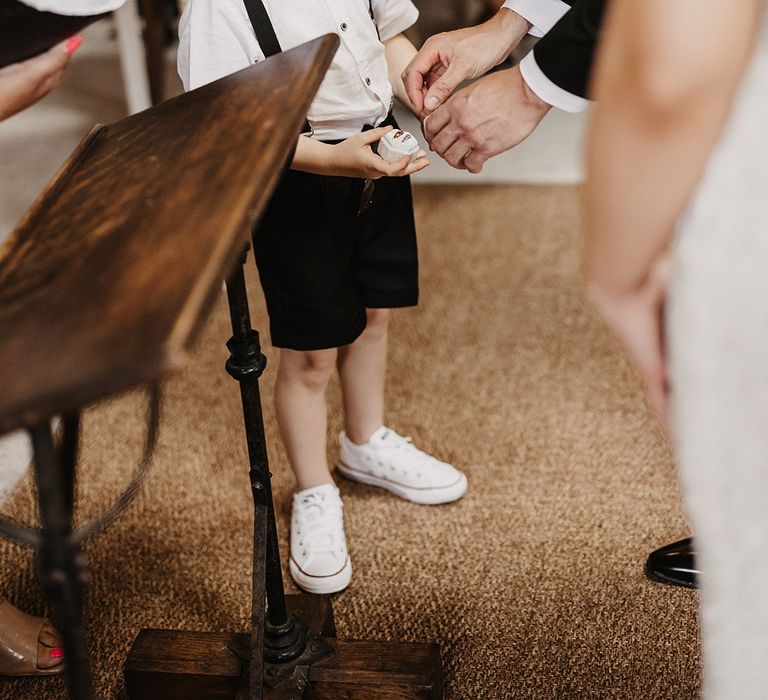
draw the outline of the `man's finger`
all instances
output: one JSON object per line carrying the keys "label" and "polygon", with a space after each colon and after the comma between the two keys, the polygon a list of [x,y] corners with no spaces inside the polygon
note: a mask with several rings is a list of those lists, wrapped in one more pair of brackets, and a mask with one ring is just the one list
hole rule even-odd
{"label": "man's finger", "polygon": [[438,50],[431,47],[429,40],[411,61],[402,73],[402,78],[407,96],[418,113],[424,109],[424,96],[423,89],[426,77],[441,61]]}
{"label": "man's finger", "polygon": [[433,84],[439,80],[442,75],[447,71],[447,67],[442,64],[440,64],[433,68],[426,77],[425,82],[426,87],[423,89],[425,93]]}
{"label": "man's finger", "polygon": [[465,72],[458,61],[453,61],[441,76],[431,84],[424,98],[424,111],[430,113],[437,109],[441,104],[447,100],[458,86],[466,77]]}
{"label": "man's finger", "polygon": [[471,145],[463,138],[460,138],[453,143],[443,156],[444,160],[449,163],[452,167],[459,169],[466,169],[465,158],[471,153],[472,149]]}
{"label": "man's finger", "polygon": [[481,172],[485,162],[487,159],[487,155],[481,151],[473,150],[470,154],[465,157],[463,163],[465,168],[471,173],[476,174]]}
{"label": "man's finger", "polygon": [[439,109],[436,111],[431,113],[424,117],[423,124],[423,132],[426,139],[431,143],[431,140],[449,123],[451,116],[448,109]]}
{"label": "man's finger", "polygon": [[445,125],[430,141],[430,146],[431,150],[443,156],[454,143],[464,135],[453,121]]}

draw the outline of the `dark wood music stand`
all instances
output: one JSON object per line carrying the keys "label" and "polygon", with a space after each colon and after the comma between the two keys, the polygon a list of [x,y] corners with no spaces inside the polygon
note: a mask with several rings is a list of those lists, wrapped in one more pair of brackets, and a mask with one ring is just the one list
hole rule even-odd
{"label": "dark wood music stand", "polygon": [[[438,645],[336,641],[330,602],[326,597],[284,595],[258,386],[265,362],[249,318],[242,265],[247,238],[287,162],[311,100],[338,46],[338,37],[326,36],[110,126],[95,128],[71,156],[15,231],[0,260],[0,434],[23,426],[30,432],[34,447],[42,530],[0,520],[0,533],[37,548],[40,575],[64,641],[70,697],[80,700],[93,698],[81,622],[86,573],[80,543],[96,526],[71,527],[80,408],[120,391],[155,382],[181,366],[222,282],[226,277],[233,332],[227,371],[240,382],[255,507],[252,630],[244,635],[142,629],[124,666],[129,698],[318,698],[434,698],[443,696]],[[151,406],[147,445],[139,473],[145,468],[156,437],[159,409],[156,394]],[[63,437],[57,446],[50,426],[51,416],[63,415]],[[135,491],[135,482],[117,506],[124,506]],[[116,514],[118,507],[96,523],[99,527]]]}

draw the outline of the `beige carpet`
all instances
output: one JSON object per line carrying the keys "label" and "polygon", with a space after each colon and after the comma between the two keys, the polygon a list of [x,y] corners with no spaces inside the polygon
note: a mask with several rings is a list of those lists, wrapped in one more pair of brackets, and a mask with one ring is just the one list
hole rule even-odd
{"label": "beige carpet", "polygon": [[[416,202],[422,254],[423,290],[421,307],[396,313],[392,335],[388,393],[388,423],[424,447],[468,472],[471,490],[460,503],[442,507],[415,506],[372,488],[341,481],[355,572],[352,586],[334,601],[340,637],[442,641],[448,698],[479,700],[503,698],[695,698],[699,680],[695,593],[647,582],[641,567],[650,549],[688,534],[669,452],[645,409],[634,373],[611,336],[584,302],[579,285],[578,191],[569,187],[418,187]],[[245,629],[248,617],[250,505],[238,388],[223,370],[229,321],[222,293],[187,371],[167,382],[165,416],[156,466],[141,497],[116,525],[88,546],[93,577],[86,612],[98,692],[104,698],[121,697],[120,669],[131,641],[141,626],[218,630]],[[127,396],[89,410],[85,423],[81,510],[87,517],[116,492],[141,448],[142,396]],[[18,604],[37,613],[43,609],[28,550],[2,544],[1,591]],[[281,541],[285,552],[292,481],[276,432],[270,403],[274,365],[265,374],[264,391]],[[62,698],[61,679],[0,680],[0,699]],[[28,479],[3,509],[10,514],[31,519],[34,507]],[[257,286],[252,274],[256,326],[267,328]],[[337,387],[332,390],[332,434],[340,428]]]}

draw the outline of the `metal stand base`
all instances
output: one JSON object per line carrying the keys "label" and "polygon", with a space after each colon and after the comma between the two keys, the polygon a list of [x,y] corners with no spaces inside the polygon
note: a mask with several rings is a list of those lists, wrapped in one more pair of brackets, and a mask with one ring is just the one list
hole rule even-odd
{"label": "metal stand base", "polygon": [[376,700],[408,700],[442,698],[442,679],[439,645],[374,642],[351,642],[336,640],[330,601],[320,596],[285,596],[279,554],[258,380],[267,365],[259,343],[259,335],[251,326],[243,267],[245,258],[226,282],[233,334],[227,344],[231,354],[225,369],[240,385],[250,465],[250,479],[255,508],[252,593],[252,627],[250,635],[228,635],[157,630],[141,630],[124,667],[129,700],[173,700],[177,698],[259,700],[263,698]]}
{"label": "metal stand base", "polygon": [[[286,597],[289,613],[306,623],[308,632],[307,654],[312,655],[325,648],[321,658],[302,657],[294,662],[265,666],[263,697],[269,700],[405,700],[435,700],[443,697],[442,674],[439,645],[393,642],[348,641],[336,639],[331,601],[327,596],[304,595]],[[247,659],[250,654],[249,634],[186,632],[147,629],[140,632],[131,649],[125,668],[126,687],[130,700],[241,700],[248,697],[249,669]]]}

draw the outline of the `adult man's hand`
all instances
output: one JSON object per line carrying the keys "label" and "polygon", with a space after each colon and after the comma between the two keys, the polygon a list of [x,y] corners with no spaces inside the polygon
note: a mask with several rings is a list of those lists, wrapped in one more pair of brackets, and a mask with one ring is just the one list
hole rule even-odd
{"label": "adult man's hand", "polygon": [[551,106],[539,98],[524,81],[518,67],[487,75],[458,92],[425,119],[423,126],[425,135],[432,149],[454,167],[468,170],[473,173],[480,172],[486,160],[515,146],[522,141],[534,130]]}
{"label": "adult man's hand", "polygon": [[436,35],[428,39],[403,72],[402,77],[408,97],[418,113],[425,115],[433,111],[448,98],[460,83],[482,75],[506,59],[530,28],[530,24],[514,11],[502,8],[493,18],[478,26]]}

